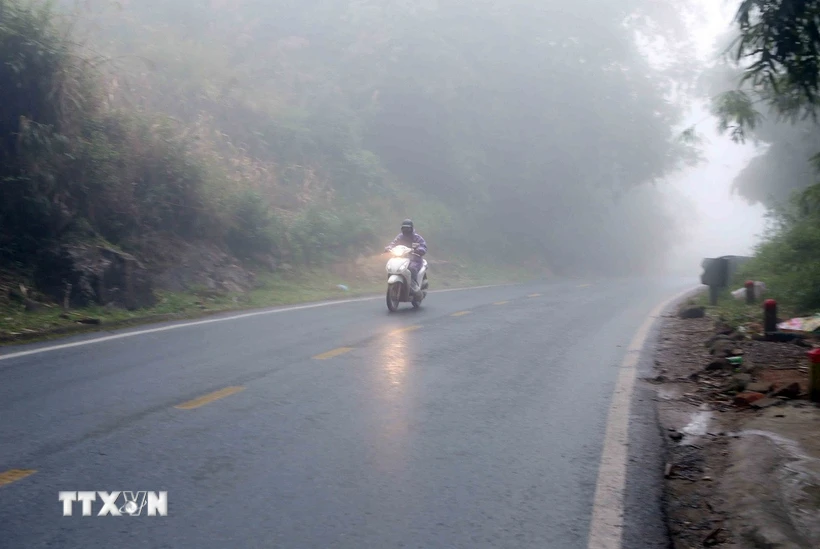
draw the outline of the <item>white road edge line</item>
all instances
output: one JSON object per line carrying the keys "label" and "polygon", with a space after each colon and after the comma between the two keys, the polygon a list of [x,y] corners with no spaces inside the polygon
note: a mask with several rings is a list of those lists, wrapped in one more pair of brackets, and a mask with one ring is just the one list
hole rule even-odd
{"label": "white road edge line", "polygon": [[621,549],[624,519],[626,473],[629,445],[629,420],[631,403],[638,363],[649,332],[657,318],[672,303],[694,292],[695,288],[677,294],[656,306],[647,317],[636,333],[622,362],[609,411],[604,445],[599,468],[594,499],[588,539],[588,549]]}
{"label": "white road edge line", "polygon": [[[324,302],[244,313],[225,317],[206,319],[159,327],[114,334],[106,336],[69,343],[61,344],[5,354],[0,354],[0,361],[52,351],[88,345],[153,333],[167,331],[194,326],[235,320],[257,316],[269,315],[328,306],[381,299],[381,296],[358,298]],[[512,284],[499,284],[473,287],[458,288],[439,290],[434,290],[428,293],[438,293],[473,290],[507,286]]]}

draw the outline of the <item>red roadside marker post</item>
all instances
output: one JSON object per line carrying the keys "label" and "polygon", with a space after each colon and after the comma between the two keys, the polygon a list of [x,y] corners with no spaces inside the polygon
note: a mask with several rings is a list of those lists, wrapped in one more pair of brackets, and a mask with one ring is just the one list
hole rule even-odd
{"label": "red roadside marker post", "polygon": [[814,349],[807,353],[810,361],[809,372],[809,397],[811,401],[820,403],[820,349]]}

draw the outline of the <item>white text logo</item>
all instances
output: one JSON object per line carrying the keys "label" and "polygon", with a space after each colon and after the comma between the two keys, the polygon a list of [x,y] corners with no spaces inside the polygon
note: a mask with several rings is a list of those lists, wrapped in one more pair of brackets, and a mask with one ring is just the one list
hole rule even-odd
{"label": "white text logo", "polygon": [[112,492],[96,491],[59,491],[59,500],[63,505],[63,516],[72,516],[75,502],[81,502],[82,516],[94,516],[92,503],[99,500],[97,516],[142,516],[144,509],[147,516],[167,516],[168,503],[167,498],[167,492],[137,491],[116,491]]}

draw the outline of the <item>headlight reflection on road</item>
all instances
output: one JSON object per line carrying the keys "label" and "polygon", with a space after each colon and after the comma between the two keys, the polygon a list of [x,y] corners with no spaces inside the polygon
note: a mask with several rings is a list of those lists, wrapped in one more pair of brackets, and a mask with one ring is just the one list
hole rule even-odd
{"label": "headlight reflection on road", "polygon": [[373,396],[373,406],[377,408],[374,417],[378,419],[379,426],[374,448],[375,452],[375,463],[382,471],[396,474],[405,470],[409,440],[408,407],[406,385],[411,364],[409,353],[409,328],[390,333],[380,342],[381,346],[378,356],[378,362],[373,368],[374,391]]}
{"label": "headlight reflection on road", "polygon": [[408,367],[407,352],[407,331],[398,331],[390,334],[387,338],[381,354],[381,365],[389,389],[400,387],[406,376]]}

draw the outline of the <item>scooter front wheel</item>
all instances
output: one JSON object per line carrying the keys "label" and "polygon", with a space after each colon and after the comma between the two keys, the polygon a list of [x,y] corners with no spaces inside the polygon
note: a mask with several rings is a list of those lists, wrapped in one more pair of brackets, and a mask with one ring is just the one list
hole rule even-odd
{"label": "scooter front wheel", "polygon": [[400,302],[401,294],[401,283],[397,282],[396,283],[388,285],[386,296],[386,301],[389,312],[394,312],[398,310]]}

